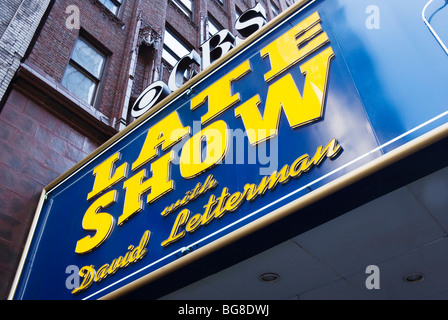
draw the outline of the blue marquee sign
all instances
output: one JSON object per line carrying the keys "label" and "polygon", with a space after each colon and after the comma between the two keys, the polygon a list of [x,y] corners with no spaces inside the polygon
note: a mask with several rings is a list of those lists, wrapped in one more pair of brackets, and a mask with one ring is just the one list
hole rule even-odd
{"label": "blue marquee sign", "polygon": [[[448,55],[420,16],[427,1],[381,0],[367,11],[369,1],[333,0],[300,1],[187,83],[101,147],[69,172],[45,188],[14,290],[14,299],[93,299],[115,297],[135,285],[143,285],[163,273],[168,273],[197,256],[203,256],[254,230],[267,226],[271,221],[288,214],[300,215],[300,209],[330,186],[336,186],[349,176],[391,155],[437,129],[443,128],[448,118]],[[434,20],[434,29],[448,26],[448,20]]]}

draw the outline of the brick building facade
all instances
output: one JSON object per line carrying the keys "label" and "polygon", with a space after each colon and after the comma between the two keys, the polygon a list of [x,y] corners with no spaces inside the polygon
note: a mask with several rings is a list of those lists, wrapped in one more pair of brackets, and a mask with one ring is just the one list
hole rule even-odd
{"label": "brick building facade", "polygon": [[[6,81],[0,113],[0,298],[7,298],[34,215],[42,188],[73,166],[133,120],[129,114],[130,107],[141,92],[155,80],[162,80],[166,83],[176,59],[180,58],[178,48],[171,48],[166,38],[173,37],[186,51],[195,50],[200,53],[201,44],[219,29],[227,29],[236,35],[234,23],[241,13],[257,4],[256,0],[56,0],[50,1],[31,1],[40,4],[27,19],[32,28],[27,28],[28,33],[8,27],[11,23],[1,24],[0,50],[7,50],[9,56],[17,55],[18,50],[13,47],[2,46],[7,33],[15,33],[16,39],[26,36],[28,40],[22,40],[26,45],[15,59],[17,67],[9,71],[11,80]],[[284,0],[261,0],[260,4],[265,8],[268,20],[287,8],[293,1]],[[14,12],[20,10],[18,2],[8,1],[1,10],[9,9],[3,16],[13,22]]]}
{"label": "brick building facade", "polygon": [[12,79],[20,64],[21,60],[25,55],[39,25],[49,5],[50,0],[36,1],[5,0],[0,9],[0,101],[6,92]]}

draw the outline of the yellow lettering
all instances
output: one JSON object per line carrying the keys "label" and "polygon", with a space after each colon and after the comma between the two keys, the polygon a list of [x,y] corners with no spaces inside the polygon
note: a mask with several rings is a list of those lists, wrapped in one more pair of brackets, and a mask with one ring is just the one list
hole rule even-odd
{"label": "yellow lettering", "polygon": [[[232,212],[238,209],[244,201],[254,201],[260,195],[262,196],[266,191],[275,189],[279,183],[284,184],[288,182],[291,178],[298,178],[301,174],[320,164],[326,158],[334,159],[342,149],[336,139],[332,139],[325,147],[319,146],[312,158],[305,154],[297,158],[291,165],[284,165],[279,172],[275,171],[270,175],[262,178],[259,184],[246,184],[244,187],[244,192],[236,192],[230,195],[228,187],[223,188],[220,196],[217,198],[212,194],[209,198],[208,203],[203,207],[205,210],[203,214],[196,214],[190,218],[190,211],[187,209],[182,210],[177,216],[169,238],[162,243],[162,246],[166,247],[177,241],[181,240],[187,233],[192,233],[198,230],[201,226],[205,226],[215,219],[220,219],[228,212]],[[180,231],[183,226],[185,230]]]}
{"label": "yellow lettering", "polygon": [[125,256],[121,256],[113,260],[110,265],[106,263],[97,270],[96,272],[93,265],[89,266],[85,266],[80,270],[79,275],[83,278],[83,282],[79,287],[72,291],[72,294],[76,294],[87,289],[95,282],[97,283],[103,280],[108,276],[116,273],[118,269],[122,268],[126,268],[129,264],[134,263],[141,259],[146,255],[147,251],[146,247],[148,243],[151,234],[149,230],[144,232],[139,244],[135,249],[133,245],[128,246],[128,251]]}
{"label": "yellow lettering", "polygon": [[104,264],[96,273],[94,279],[95,282],[99,282],[103,280],[107,277],[108,273],[109,264]]}
{"label": "yellow lettering", "polygon": [[258,189],[257,185],[253,184],[246,184],[244,187],[244,194],[246,194],[246,196],[247,200],[251,201],[255,200],[255,199],[258,195]]}
{"label": "yellow lettering", "polygon": [[143,235],[138,246],[133,250],[130,256],[130,262],[133,263],[138,262],[136,261],[140,260],[146,255],[147,251],[146,247],[149,241],[151,233],[148,229]]}
{"label": "yellow lettering", "polygon": [[318,24],[321,20],[317,11],[278,38],[260,51],[263,58],[269,56],[271,64],[271,70],[265,74],[265,78],[266,82],[270,81],[279,74],[300,61],[330,41],[326,33],[322,31],[320,24]]}
{"label": "yellow lettering", "polygon": [[178,112],[173,112],[149,129],[144,143],[139,156],[136,161],[132,165],[132,170],[134,171],[143,165],[147,163],[156,157],[158,148],[161,146],[163,151],[165,151],[185,137],[190,134],[190,127],[184,127],[181,122],[177,113]]}
{"label": "yellow lettering", "polygon": [[216,218],[221,218],[226,212],[225,207],[225,203],[227,199],[230,195],[228,192],[228,188],[226,187],[224,187],[222,191],[221,196],[217,198],[217,205],[213,213],[215,213],[212,215]]}
{"label": "yellow lettering", "polygon": [[240,101],[240,97],[239,93],[233,94],[231,83],[241,78],[251,71],[249,61],[246,61],[215,82],[207,88],[191,99],[191,110],[194,110],[203,105],[208,97],[208,111],[205,115],[201,117],[201,123],[204,124],[210,121]]}
{"label": "yellow lettering", "polygon": [[[302,97],[301,96],[291,75],[287,74],[269,87],[263,118],[257,106],[261,103],[258,94],[235,109],[235,113],[236,117],[241,117],[246,129],[250,143],[254,145],[259,143],[276,135],[278,132],[281,110],[283,108],[290,126],[293,128],[321,119],[322,115],[326,89],[328,72],[330,61],[334,54],[330,47],[308,61],[301,65],[300,69],[305,78],[305,83]],[[283,93],[288,91],[288,95]]]}
{"label": "yellow lettering", "polygon": [[114,223],[114,218],[109,214],[105,212],[99,212],[102,208],[106,208],[116,202],[117,196],[117,191],[112,190],[97,199],[88,209],[83,217],[82,226],[85,230],[96,230],[95,236],[87,236],[79,240],[76,245],[75,252],[79,254],[84,254],[93,250],[102,244],[110,235],[112,231]]}
{"label": "yellow lettering", "polygon": [[280,170],[280,172],[275,171],[269,176],[267,176],[263,177],[257,189],[258,190],[258,194],[264,194],[269,187],[270,190],[276,187],[279,182],[284,183],[289,180],[289,167],[290,166],[286,165]]}
{"label": "yellow lettering", "polygon": [[189,233],[196,231],[201,225],[202,214],[197,214],[192,217],[191,217],[186,225],[186,232],[190,232]]}
{"label": "yellow lettering", "polygon": [[183,209],[178,215],[176,218],[175,222],[170,234],[169,238],[162,242],[161,245],[164,247],[166,247],[172,243],[177,241],[184,237],[186,233],[185,229],[184,231],[179,232],[179,228],[185,225],[186,224],[190,214],[190,211],[187,209]]}
{"label": "yellow lettering", "polygon": [[143,169],[124,182],[124,189],[126,189],[123,212],[119,217],[118,223],[120,226],[131,217],[143,209],[143,201],[141,198],[144,193],[150,191],[146,201],[148,204],[155,201],[170,191],[174,189],[174,182],[170,178],[170,169],[171,163],[174,158],[174,151],[172,151],[158,159],[151,164],[152,177],[143,182],[143,181],[147,176],[147,170]]}
{"label": "yellow lettering", "polygon": [[[227,132],[227,124],[219,119],[197,133],[184,144],[180,158],[180,172],[183,178],[188,179],[193,178],[198,175],[211,168],[218,163],[224,158],[228,148],[229,140]],[[206,142],[206,152],[205,159],[202,159],[203,152],[202,143]]]}
{"label": "yellow lettering", "polygon": [[303,163],[307,163],[308,159],[309,161],[309,156],[306,154],[305,154],[295,160],[291,166],[290,171],[290,173],[289,173],[291,177],[296,178],[300,176],[302,172],[302,169]]}
{"label": "yellow lettering", "polygon": [[112,275],[113,273],[114,275],[119,268],[121,264],[121,262],[123,258],[121,255],[119,258],[113,260],[108,270],[108,274]]}
{"label": "yellow lettering", "polygon": [[209,198],[209,199],[208,203],[204,206],[205,210],[205,211],[202,217],[202,221],[201,223],[202,225],[206,225],[212,221],[214,217],[214,215],[212,211],[212,209],[217,202],[215,199],[215,196],[212,194]]}
{"label": "yellow lettering", "polygon": [[95,270],[93,266],[85,266],[80,269],[79,274],[82,279],[83,277],[83,280],[80,286],[72,291],[72,294],[76,294],[87,289],[92,285],[95,275]]}
{"label": "yellow lettering", "polygon": [[316,151],[314,156],[308,161],[302,163],[300,168],[302,172],[306,172],[310,170],[313,166],[318,166],[323,160],[323,159],[327,157],[331,159],[335,157],[339,152],[341,150],[341,146],[338,144],[336,139],[332,139],[325,147],[321,146],[318,147]]}
{"label": "yellow lettering", "polygon": [[128,251],[125,255],[121,262],[120,268],[125,268],[131,263],[130,258],[131,252],[134,248],[133,244],[128,247]]}
{"label": "yellow lettering", "polygon": [[174,203],[166,207],[161,213],[162,216],[166,216],[178,208],[187,204],[191,201],[202,195],[209,190],[215,188],[218,182],[213,178],[213,175],[209,175],[203,185],[199,181],[196,185],[195,188],[190,191],[187,191],[185,196],[182,200],[178,200]]}
{"label": "yellow lettering", "polygon": [[245,199],[245,195],[240,192],[236,192],[232,194],[228,199],[225,206],[225,210],[231,212],[236,210],[242,203]]}
{"label": "yellow lettering", "polygon": [[117,152],[99,165],[92,171],[95,176],[94,185],[92,191],[88,193],[87,200],[89,200],[100,193],[109,188],[120,181],[126,177],[128,164],[126,162],[114,170],[115,164],[120,158],[121,156],[120,152]]}

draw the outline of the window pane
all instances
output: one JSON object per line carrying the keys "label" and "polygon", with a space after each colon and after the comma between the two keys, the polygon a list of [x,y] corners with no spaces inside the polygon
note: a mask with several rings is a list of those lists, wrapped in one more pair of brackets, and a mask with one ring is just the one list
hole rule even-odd
{"label": "window pane", "polygon": [[241,15],[242,14],[240,9],[238,7],[234,8],[237,10],[235,10],[236,20],[238,20]]}
{"label": "window pane", "polygon": [[101,74],[101,72],[104,62],[104,56],[81,39],[78,39],[72,55],[72,59],[78,63],[90,73],[94,76],[99,79]]}
{"label": "window pane", "polygon": [[165,30],[164,41],[162,56],[170,65],[174,66],[180,59],[181,58],[189,53],[189,50],[178,40],[172,35],[169,31]]}
{"label": "window pane", "polygon": [[189,17],[191,17],[192,9],[192,2],[188,0],[173,0],[174,4],[180,9]]}
{"label": "window pane", "polygon": [[189,53],[189,50],[179,41],[169,32],[165,29],[164,41],[164,45],[165,45],[173,51],[178,57],[179,58],[181,58]]}
{"label": "window pane", "polygon": [[[104,4],[105,7],[109,9],[112,13],[117,14],[118,10],[118,6],[115,4],[114,4],[112,0],[100,0],[100,2]],[[120,0],[119,2],[121,2]]]}
{"label": "window pane", "polygon": [[209,18],[208,20],[209,24],[209,36],[213,36],[214,35],[220,31],[220,29],[213,21],[213,20]]}
{"label": "window pane", "polygon": [[278,15],[279,13],[277,7],[273,4],[271,2],[271,9],[274,15],[274,17]]}
{"label": "window pane", "polygon": [[62,80],[62,85],[73,93],[80,98],[90,104],[92,104],[95,91],[96,87],[96,83],[88,78],[71,65],[68,65],[67,69]]}
{"label": "window pane", "polygon": [[178,58],[176,58],[168,52],[168,51],[164,49],[162,53],[162,58],[170,64],[170,65],[174,67],[178,61]]}
{"label": "window pane", "polygon": [[176,2],[175,1],[176,6],[187,16],[189,17],[191,16],[191,12],[189,12],[182,6]]}
{"label": "window pane", "polygon": [[180,0],[191,12],[192,10],[192,1],[188,0]]}

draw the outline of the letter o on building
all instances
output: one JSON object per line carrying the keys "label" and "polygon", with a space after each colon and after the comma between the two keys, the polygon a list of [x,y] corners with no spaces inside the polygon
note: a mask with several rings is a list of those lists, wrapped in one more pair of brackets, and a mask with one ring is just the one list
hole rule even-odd
{"label": "letter o on building", "polygon": [[131,110],[132,117],[137,118],[149,110],[155,105],[169,95],[171,92],[167,85],[162,81],[156,81],[147,87],[140,95],[135,102]]}

